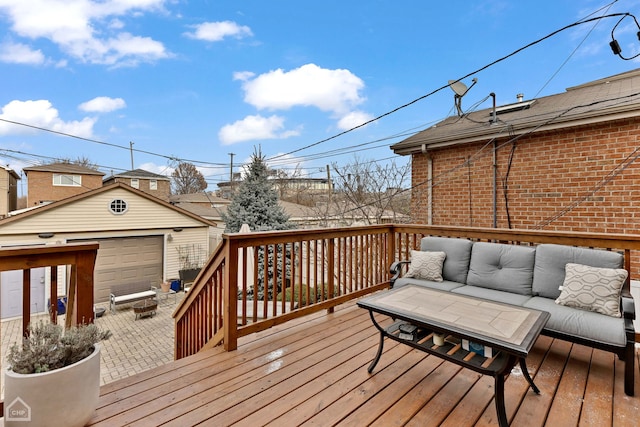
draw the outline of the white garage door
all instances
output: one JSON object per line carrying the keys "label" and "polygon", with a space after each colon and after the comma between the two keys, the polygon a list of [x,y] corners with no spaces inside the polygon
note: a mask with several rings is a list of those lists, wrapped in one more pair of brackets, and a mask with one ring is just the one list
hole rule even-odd
{"label": "white garage door", "polygon": [[96,302],[108,302],[110,290],[119,286],[136,283],[148,284],[150,286],[159,284],[162,278],[163,254],[163,236],[146,236],[148,237],[98,239],[100,246],[97,257],[94,276],[95,284],[95,293],[94,297]]}

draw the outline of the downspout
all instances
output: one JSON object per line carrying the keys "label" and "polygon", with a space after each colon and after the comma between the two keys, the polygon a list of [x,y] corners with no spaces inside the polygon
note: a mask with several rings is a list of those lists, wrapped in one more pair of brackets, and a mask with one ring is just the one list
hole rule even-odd
{"label": "downspout", "polygon": [[422,144],[421,149],[422,153],[427,156],[427,178],[428,182],[427,191],[427,225],[433,225],[433,164],[432,159],[427,150],[426,144]]}
{"label": "downspout", "polygon": [[[493,145],[493,190],[492,194],[493,200],[493,228],[497,228],[497,171],[498,167],[497,162],[497,142],[494,138]],[[491,121],[491,125],[497,122],[496,107],[496,96],[493,92],[489,94],[493,100],[493,109]]]}

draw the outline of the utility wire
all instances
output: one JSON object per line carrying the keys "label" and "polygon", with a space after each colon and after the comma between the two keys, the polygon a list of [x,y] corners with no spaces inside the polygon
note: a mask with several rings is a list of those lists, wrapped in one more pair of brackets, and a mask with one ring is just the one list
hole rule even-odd
{"label": "utility wire", "polygon": [[139,153],[146,154],[158,157],[164,158],[170,161],[195,163],[207,166],[200,166],[202,167],[225,167],[228,165],[221,163],[217,163],[205,162],[198,160],[179,158],[175,156],[170,156],[145,150],[137,149],[133,149],[129,146],[124,146],[106,142],[58,131],[24,123],[1,118],[0,121],[12,124],[42,131],[68,137],[84,141],[98,144],[121,149],[128,151],[128,152],[132,150]]}
{"label": "utility wire", "polygon": [[[617,13],[581,20],[565,26],[516,50],[494,61],[455,80],[452,84],[462,80],[487,69],[543,41],[552,37],[561,32],[579,25],[607,18],[633,16],[629,13]],[[438,92],[450,86],[448,83],[430,92],[400,106],[380,115],[361,124],[324,139],[289,152],[275,156],[266,160],[272,160],[296,153],[334,139],[395,113],[433,95]]]}
{"label": "utility wire", "polygon": [[[445,171],[436,176],[413,185],[409,188],[400,190],[393,195],[388,196],[387,199],[412,191],[417,188],[430,184],[434,187],[446,184],[447,180],[440,180],[453,173],[467,166],[482,156],[489,155],[490,153],[481,154],[498,138],[499,138],[505,129],[510,132],[512,126],[507,124],[497,132],[495,136],[487,142],[471,156],[467,158],[464,162]],[[596,101],[590,103],[573,106],[566,109],[524,133],[515,136],[494,148],[497,150],[507,145],[515,143],[516,141],[535,132],[539,129],[550,124],[574,110],[578,109],[592,107],[604,103],[614,101],[621,101],[613,105],[621,105],[632,101],[640,95],[640,91],[632,94]],[[375,202],[371,203],[366,203],[361,206],[345,211],[344,213],[350,213],[368,206],[373,206]],[[602,185],[597,187],[596,191],[608,183],[611,179],[605,180]],[[631,162],[635,161],[640,155],[640,154],[632,158]],[[622,170],[626,169],[630,163],[628,163]]]}

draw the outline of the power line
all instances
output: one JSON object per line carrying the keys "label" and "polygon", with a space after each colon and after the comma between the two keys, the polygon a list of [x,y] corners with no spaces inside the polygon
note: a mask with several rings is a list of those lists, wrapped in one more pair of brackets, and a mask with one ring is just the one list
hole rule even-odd
{"label": "power line", "polygon": [[[552,37],[561,32],[579,25],[607,18],[616,17],[625,17],[629,16],[633,17],[633,14],[626,13],[617,13],[605,15],[598,17],[581,20],[565,26],[514,51],[486,65],[459,78],[452,83],[460,82],[462,80],[487,69],[547,39]],[[404,104],[378,116],[363,123],[334,135],[311,144],[302,147],[295,150],[275,156],[266,160],[272,160],[296,153],[334,139],[358,129],[397,112],[433,95],[444,89],[449,87],[449,83],[430,92]]]}
{"label": "power line", "polygon": [[226,166],[225,164],[221,163],[204,162],[199,160],[180,158],[176,157],[139,149],[134,149],[130,146],[125,146],[106,142],[71,134],[42,127],[6,119],[0,117],[0,121],[12,124],[42,131],[72,138],[84,141],[107,146],[115,148],[122,149],[127,151],[140,153],[154,156],[164,158],[170,161],[196,163],[202,165],[204,165],[199,167],[215,167]]}

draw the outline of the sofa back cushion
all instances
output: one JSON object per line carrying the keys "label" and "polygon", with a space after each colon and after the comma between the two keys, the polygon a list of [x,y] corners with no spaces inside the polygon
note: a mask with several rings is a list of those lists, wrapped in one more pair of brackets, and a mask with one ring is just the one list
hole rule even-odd
{"label": "sofa back cushion", "polygon": [[560,286],[562,286],[565,279],[565,267],[567,263],[572,263],[585,265],[593,267],[618,269],[623,267],[623,255],[617,252],[560,245],[552,244],[542,244],[537,246],[536,253],[533,283],[533,289],[534,295],[556,299],[560,296]]}
{"label": "sofa back cushion", "polygon": [[429,237],[422,238],[421,243],[421,251],[441,251],[446,253],[446,257],[444,261],[442,275],[444,280],[461,283],[466,283],[471,255],[471,250],[473,243],[469,240],[465,239],[438,237]]}
{"label": "sofa back cushion", "polygon": [[467,283],[469,285],[505,291],[523,295],[532,295],[532,286],[534,265],[536,253],[534,247],[495,243],[477,242],[473,246]]}

